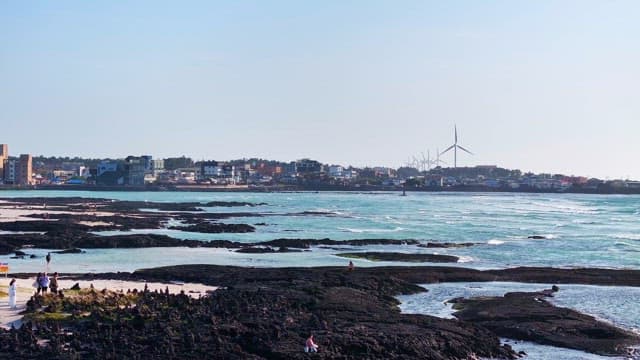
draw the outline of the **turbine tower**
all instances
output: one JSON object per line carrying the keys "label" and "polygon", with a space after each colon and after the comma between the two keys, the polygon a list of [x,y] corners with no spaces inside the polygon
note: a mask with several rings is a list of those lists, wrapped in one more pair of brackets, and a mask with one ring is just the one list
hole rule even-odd
{"label": "turbine tower", "polygon": [[454,168],[457,168],[457,150],[458,148],[463,151],[473,155],[473,153],[461,146],[457,144],[457,127],[458,126],[454,125],[454,144],[449,147],[441,153],[438,155],[442,155],[453,149],[454,151]]}

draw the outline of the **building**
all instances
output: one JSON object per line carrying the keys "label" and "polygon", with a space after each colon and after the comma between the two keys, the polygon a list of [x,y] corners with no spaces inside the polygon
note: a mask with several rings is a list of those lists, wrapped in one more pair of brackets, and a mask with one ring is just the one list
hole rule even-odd
{"label": "building", "polygon": [[343,167],[339,165],[332,165],[328,167],[328,175],[331,177],[336,178],[340,178],[344,176],[344,173],[345,171]]}
{"label": "building", "polygon": [[214,161],[204,161],[199,163],[199,179],[204,180],[208,180],[214,182],[235,183],[239,180],[236,175],[235,166],[230,164]]}
{"label": "building", "polygon": [[3,170],[4,168],[4,183],[7,184],[15,184],[16,182],[16,175],[18,167],[18,160],[14,158],[8,158],[4,160]]}
{"label": "building", "polygon": [[139,157],[144,167],[144,171],[147,172],[151,172],[153,169],[153,160],[151,155],[143,155]]}
{"label": "building", "polygon": [[7,160],[9,156],[8,151],[8,145],[6,144],[0,144],[0,181],[1,183],[4,177],[4,164],[6,160]]}
{"label": "building", "polygon": [[132,156],[128,156],[125,160],[124,166],[125,178],[124,184],[129,185],[134,185],[136,186],[145,184],[145,174],[147,166],[150,166],[150,159],[145,158],[144,156],[138,157]]}
{"label": "building", "polygon": [[155,171],[160,171],[164,170],[164,160],[162,159],[153,159],[152,162],[152,170]]}
{"label": "building", "polygon": [[15,183],[19,185],[33,185],[32,162],[32,156],[29,154],[21,154],[19,158],[17,171],[16,172],[16,179]]}
{"label": "building", "polygon": [[295,162],[291,162],[289,163],[284,165],[283,168],[284,175],[289,177],[293,177],[297,176],[297,163]]}
{"label": "building", "polygon": [[320,162],[314,160],[306,159],[301,159],[296,162],[296,169],[297,173],[302,174],[318,174],[324,171],[323,166]]}

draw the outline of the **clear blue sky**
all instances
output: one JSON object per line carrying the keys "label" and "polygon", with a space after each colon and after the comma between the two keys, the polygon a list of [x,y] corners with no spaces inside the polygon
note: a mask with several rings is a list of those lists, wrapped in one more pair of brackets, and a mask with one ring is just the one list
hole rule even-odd
{"label": "clear blue sky", "polygon": [[0,2],[0,143],[8,143],[10,152],[61,156],[122,157],[131,154],[150,154],[156,157],[181,156],[221,160],[254,156],[283,160],[311,157],[327,163],[401,166],[410,155],[447,148],[453,141],[453,126],[457,123],[460,143],[477,155],[459,155],[459,165],[495,164],[509,168],[615,178],[640,178],[640,2],[636,1],[288,1],[15,1]]}

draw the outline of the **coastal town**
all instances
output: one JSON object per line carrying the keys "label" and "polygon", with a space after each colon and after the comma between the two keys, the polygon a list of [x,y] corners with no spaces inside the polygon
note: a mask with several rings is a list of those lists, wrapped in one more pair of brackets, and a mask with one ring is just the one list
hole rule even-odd
{"label": "coastal town", "polygon": [[626,179],[605,180],[571,175],[544,173],[537,174],[507,169],[494,165],[480,165],[472,167],[414,166],[407,164],[398,168],[382,167],[357,167],[334,164],[324,164],[316,160],[304,159],[288,162],[253,158],[227,161],[204,160],[195,161],[187,156],[158,159],[150,155],[128,156],[123,159],[85,159],[81,158],[33,156],[29,154],[10,156],[8,144],[0,144],[0,187],[7,188],[103,189],[182,190],[246,191],[345,190],[358,191],[395,190],[418,191],[483,191],[528,192],[605,193],[635,194],[640,193],[640,182]]}

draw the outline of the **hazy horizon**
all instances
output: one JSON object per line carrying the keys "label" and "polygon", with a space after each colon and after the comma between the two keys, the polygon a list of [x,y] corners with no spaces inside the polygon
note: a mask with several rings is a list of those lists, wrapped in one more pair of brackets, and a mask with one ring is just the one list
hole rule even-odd
{"label": "hazy horizon", "polygon": [[[131,3],[66,1],[62,2],[3,2],[0,7],[0,143],[7,143],[11,154],[102,158],[149,154],[156,158],[183,156],[200,159],[226,160],[256,157],[284,161],[309,158],[332,164],[402,167],[409,157],[430,151],[432,156],[454,143],[454,124],[458,129],[458,142],[476,155],[458,152],[458,166],[493,165],[527,171],[610,178],[640,178],[636,157],[640,152],[640,103],[637,99],[640,56],[640,3],[632,1],[550,1],[522,2],[500,1],[356,1],[344,2],[246,1],[230,3],[195,1],[177,3],[149,1]],[[453,153],[441,157],[453,166]]]}

